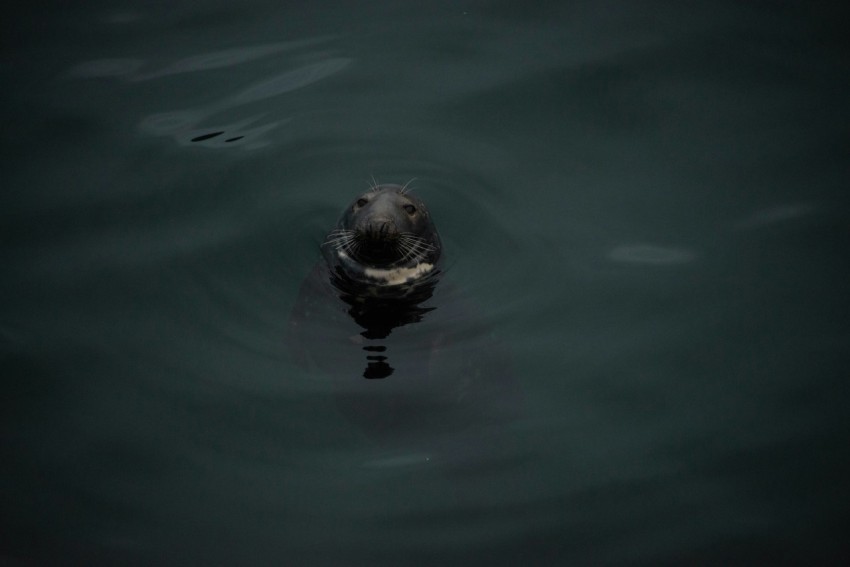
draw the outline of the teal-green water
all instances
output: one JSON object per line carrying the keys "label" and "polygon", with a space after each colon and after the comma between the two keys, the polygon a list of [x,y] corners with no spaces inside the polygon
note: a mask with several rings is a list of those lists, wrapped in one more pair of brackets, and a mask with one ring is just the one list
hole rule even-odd
{"label": "teal-green water", "polygon": [[[846,562],[850,422],[847,417],[850,322],[848,308],[848,54],[842,10],[787,2],[576,2],[535,4],[481,1],[420,3],[224,3],[34,5],[5,20],[0,65],[3,82],[2,189],[0,193],[0,353],[3,381],[0,557],[10,565],[814,565]],[[448,261],[435,313],[413,329],[446,337],[442,379],[465,381],[464,358],[477,348],[473,372],[500,365],[515,387],[516,411],[478,435],[463,429],[421,427],[387,445],[339,410],[338,389],[297,364],[288,328],[300,286],[319,257],[319,246],[340,210],[374,180],[415,185],[440,228]],[[392,356],[415,361],[431,354],[402,342]],[[458,406],[476,424],[476,399]],[[386,387],[405,383],[402,363]]]}

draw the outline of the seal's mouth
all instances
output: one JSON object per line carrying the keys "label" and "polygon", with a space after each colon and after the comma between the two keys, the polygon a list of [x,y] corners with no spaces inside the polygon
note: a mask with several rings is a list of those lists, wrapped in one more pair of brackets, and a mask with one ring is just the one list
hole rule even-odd
{"label": "seal's mouth", "polygon": [[364,231],[358,231],[355,240],[356,246],[352,247],[351,254],[359,261],[376,265],[387,265],[400,261],[403,255],[398,233],[384,225],[380,227],[371,227]]}
{"label": "seal's mouth", "polygon": [[380,217],[372,217],[355,228],[355,244],[349,253],[359,262],[378,266],[387,266],[400,261],[405,253],[400,245],[400,235],[396,224],[392,218]]}

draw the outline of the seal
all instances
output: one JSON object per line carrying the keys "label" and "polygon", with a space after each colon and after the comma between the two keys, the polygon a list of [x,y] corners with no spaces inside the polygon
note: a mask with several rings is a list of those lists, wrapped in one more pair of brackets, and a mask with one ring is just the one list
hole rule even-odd
{"label": "seal", "polygon": [[[420,305],[431,297],[439,276],[442,247],[439,235],[425,203],[407,192],[407,186],[375,184],[369,191],[360,195],[344,210],[335,227],[327,236],[322,248],[332,284],[340,293],[340,298],[350,306],[349,313],[353,320],[365,330],[360,333],[366,339],[386,339],[394,328],[420,321],[430,309]],[[370,352],[364,378],[385,378],[394,371],[383,354],[373,354],[385,350],[384,345],[368,345],[363,348]]]}
{"label": "seal", "polygon": [[369,191],[358,196],[343,212],[334,230],[329,233],[322,247],[324,257],[338,287],[342,290],[361,295],[388,297],[407,297],[420,286],[429,284],[439,273],[438,263],[442,255],[442,247],[439,235],[425,204],[421,199],[408,193],[406,186],[392,185],[375,185]]}
{"label": "seal", "polygon": [[[332,359],[327,356],[309,356],[315,349],[314,344],[327,344],[328,337],[342,329],[349,328],[352,320],[361,331],[356,335],[347,334],[349,343],[356,342],[367,352],[367,365],[362,377],[371,379],[389,377],[396,369],[388,362],[387,345],[385,341],[396,328],[420,322],[435,307],[424,304],[432,297],[440,277],[443,256],[440,236],[424,201],[408,192],[408,187],[394,184],[375,185],[356,197],[342,212],[335,226],[327,235],[321,247],[323,261],[316,265],[302,287],[291,323],[297,342],[309,341],[295,355],[303,366],[328,367]],[[338,304],[341,299],[350,321],[339,320],[339,310],[330,307]],[[336,364],[338,370],[344,365]]]}

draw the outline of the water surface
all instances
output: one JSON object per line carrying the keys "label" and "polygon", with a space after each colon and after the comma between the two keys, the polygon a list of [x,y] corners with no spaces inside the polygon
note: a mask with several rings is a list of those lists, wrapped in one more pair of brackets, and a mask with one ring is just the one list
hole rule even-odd
{"label": "water surface", "polygon": [[[199,2],[149,6],[46,7],[6,22],[0,68],[4,83],[2,149],[0,339],[4,383],[1,557],[10,564],[232,565],[670,565],[837,564],[849,554],[842,530],[848,515],[848,329],[847,53],[839,10],[786,3],[545,3],[530,7],[503,2],[350,5]],[[286,334],[297,294],[341,208],[373,180],[407,183],[426,199],[443,237],[448,264],[443,283],[452,301],[422,332],[451,333],[454,354],[487,337],[493,357],[507,355],[523,410],[482,437],[457,435],[449,451],[434,450],[428,428],[387,447],[341,413],[330,388],[295,363]]]}

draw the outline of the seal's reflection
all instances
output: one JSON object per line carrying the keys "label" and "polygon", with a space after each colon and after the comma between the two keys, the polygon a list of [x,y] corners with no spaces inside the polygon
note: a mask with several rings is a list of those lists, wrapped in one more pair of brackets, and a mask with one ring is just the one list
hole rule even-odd
{"label": "seal's reflection", "polygon": [[[361,284],[347,276],[344,271],[339,270],[331,276],[331,282],[337,291],[341,300],[349,306],[348,314],[363,331],[359,334],[365,339],[371,341],[382,341],[388,338],[394,329],[407,325],[420,322],[428,312],[433,311],[436,307],[426,307],[421,305],[432,297],[440,272],[436,272],[412,285],[401,286],[397,289],[376,291],[374,287]],[[382,379],[392,375],[394,369],[388,361],[387,348],[383,343],[365,345],[367,364],[362,377],[369,379]]]}

